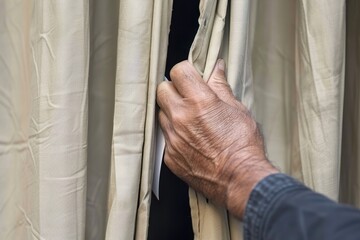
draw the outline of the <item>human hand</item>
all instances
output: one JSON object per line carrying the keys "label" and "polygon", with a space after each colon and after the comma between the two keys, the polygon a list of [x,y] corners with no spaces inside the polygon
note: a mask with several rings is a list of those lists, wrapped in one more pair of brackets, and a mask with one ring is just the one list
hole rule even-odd
{"label": "human hand", "polygon": [[189,62],[183,61],[172,68],[170,75],[172,82],[164,82],[159,85],[157,91],[157,101],[161,109],[159,115],[160,123],[166,139],[166,146],[164,160],[171,171],[185,181],[193,188],[215,202],[225,206],[237,217],[242,218],[246,203],[253,188],[259,181],[270,174],[278,172],[267,160],[265,154],[263,140],[256,123],[244,105],[235,98],[226,80],[224,60],[219,60],[208,82],[205,82]]}

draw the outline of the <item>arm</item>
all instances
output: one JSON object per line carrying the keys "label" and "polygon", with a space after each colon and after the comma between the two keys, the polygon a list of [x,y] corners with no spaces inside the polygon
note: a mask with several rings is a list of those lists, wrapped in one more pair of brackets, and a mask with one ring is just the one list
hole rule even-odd
{"label": "arm", "polygon": [[224,206],[235,216],[244,221],[246,239],[256,240],[261,239],[331,239],[358,239],[360,235],[360,214],[358,210],[336,204],[325,197],[313,192],[291,178],[282,174],[270,164],[265,155],[263,141],[256,124],[246,108],[236,100],[226,80],[224,70],[225,66],[223,60],[218,62],[208,82],[203,80],[190,63],[184,61],[175,66],[170,73],[172,82],[162,82],[157,89],[157,101],[161,109],[159,117],[166,141],[164,161],[173,172],[195,189],[216,203]]}
{"label": "arm", "polygon": [[335,203],[321,194],[317,194],[290,177],[283,174],[274,174],[260,181],[252,191],[247,205],[244,218],[245,240],[265,239],[278,240],[282,239],[301,240],[305,239],[312,240],[351,240],[360,239],[360,211],[351,207]]}

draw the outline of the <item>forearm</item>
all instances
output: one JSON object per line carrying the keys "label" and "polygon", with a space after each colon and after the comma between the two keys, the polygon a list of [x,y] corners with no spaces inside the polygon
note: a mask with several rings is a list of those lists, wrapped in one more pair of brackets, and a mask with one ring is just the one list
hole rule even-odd
{"label": "forearm", "polygon": [[285,175],[281,174],[274,174],[262,180],[252,191],[246,207],[244,218],[245,240],[263,240],[270,239],[272,240],[295,239],[322,240],[320,239],[333,240],[341,239],[346,240],[359,239],[360,233],[360,211],[350,207],[338,204],[323,196],[312,191],[300,183]]}
{"label": "forearm", "polygon": [[[249,198],[252,191],[259,182],[263,179],[272,174],[279,173],[277,169],[271,165],[269,161],[265,158],[261,159],[256,159],[252,158],[244,161],[233,159],[229,161],[230,163],[237,164],[232,173],[231,172],[232,177],[229,181],[226,205],[226,207],[233,215],[241,220],[243,220],[245,208],[247,204]],[[230,175],[229,173],[226,174]]]}

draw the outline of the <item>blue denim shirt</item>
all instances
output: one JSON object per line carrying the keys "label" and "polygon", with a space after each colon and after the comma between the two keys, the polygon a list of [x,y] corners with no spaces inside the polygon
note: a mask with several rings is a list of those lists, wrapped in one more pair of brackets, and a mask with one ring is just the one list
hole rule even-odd
{"label": "blue denim shirt", "polygon": [[245,210],[244,221],[244,239],[247,240],[299,240],[303,239],[310,240],[339,240],[360,239],[360,211],[354,208],[336,203],[324,196],[314,192],[296,180],[284,174],[273,174],[260,181],[255,187],[251,193]]}
{"label": "blue denim shirt", "polygon": [[252,191],[247,204],[245,213],[244,218],[244,230],[245,240],[255,240],[261,239],[263,228],[273,204],[285,193],[294,189],[304,188],[304,186],[292,178],[284,174],[273,174],[260,181]]}

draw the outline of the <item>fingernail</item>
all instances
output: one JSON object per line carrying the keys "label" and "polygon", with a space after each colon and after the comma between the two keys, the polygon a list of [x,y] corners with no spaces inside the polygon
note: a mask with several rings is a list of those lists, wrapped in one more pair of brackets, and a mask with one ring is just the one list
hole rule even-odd
{"label": "fingernail", "polygon": [[223,59],[219,59],[217,63],[219,69],[223,71],[225,71],[225,61]]}

